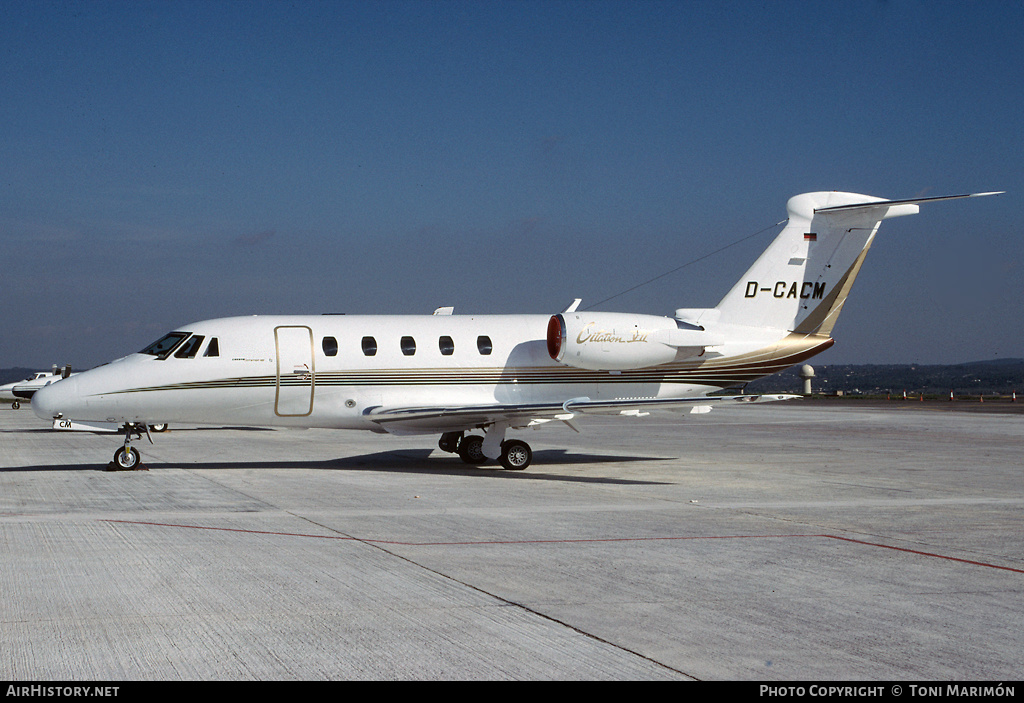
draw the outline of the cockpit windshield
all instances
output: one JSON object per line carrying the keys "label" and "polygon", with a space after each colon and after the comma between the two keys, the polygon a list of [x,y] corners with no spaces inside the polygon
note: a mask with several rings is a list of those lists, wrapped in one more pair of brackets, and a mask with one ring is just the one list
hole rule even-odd
{"label": "cockpit windshield", "polygon": [[176,358],[194,358],[198,351],[205,337],[201,335],[193,335],[186,343],[182,344],[174,354]]}
{"label": "cockpit windshield", "polygon": [[190,336],[190,332],[175,331],[168,334],[141,350],[140,353],[154,356],[159,359],[166,359],[183,340]]}

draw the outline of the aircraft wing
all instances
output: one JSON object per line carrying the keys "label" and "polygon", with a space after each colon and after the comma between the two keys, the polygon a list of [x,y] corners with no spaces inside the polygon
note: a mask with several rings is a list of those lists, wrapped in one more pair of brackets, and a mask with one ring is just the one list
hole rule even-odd
{"label": "aircraft wing", "polygon": [[715,406],[732,406],[797,399],[802,396],[781,394],[759,395],[728,395],[679,398],[644,398],[595,400],[585,397],[573,398],[562,403],[528,404],[491,404],[470,406],[440,407],[372,408],[365,415],[387,432],[395,434],[418,434],[466,430],[501,422],[513,428],[535,426],[558,419],[578,431],[572,420],[579,414],[591,414],[641,417],[657,411],[707,413]]}

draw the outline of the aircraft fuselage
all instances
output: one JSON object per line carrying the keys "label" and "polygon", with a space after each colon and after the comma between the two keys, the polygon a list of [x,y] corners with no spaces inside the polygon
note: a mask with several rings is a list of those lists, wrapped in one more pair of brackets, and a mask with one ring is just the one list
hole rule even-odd
{"label": "aircraft fuselage", "polygon": [[[549,315],[432,315],[410,316],[311,315],[221,318],[182,326],[172,349],[133,354],[61,382],[61,396],[47,395],[42,413],[89,421],[151,423],[156,422],[236,424],[381,430],[373,415],[378,408],[562,403],[566,398],[677,398],[705,394],[786,368],[832,340],[815,339],[786,348],[740,370],[718,353],[638,370],[605,371],[574,368],[551,359],[545,342]],[[594,336],[596,344],[625,344],[637,341]],[[433,432],[447,427],[433,423],[422,431]],[[753,342],[744,346],[757,348],[756,331],[752,331]]]}

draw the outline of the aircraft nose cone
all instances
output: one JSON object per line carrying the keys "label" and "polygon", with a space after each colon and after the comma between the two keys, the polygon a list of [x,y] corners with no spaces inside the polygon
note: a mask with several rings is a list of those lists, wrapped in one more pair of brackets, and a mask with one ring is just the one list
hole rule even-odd
{"label": "aircraft nose cone", "polygon": [[77,379],[71,377],[45,386],[36,391],[31,400],[31,406],[34,413],[43,420],[51,420],[60,415],[65,415],[68,408],[64,407],[75,395],[74,391],[77,385]]}

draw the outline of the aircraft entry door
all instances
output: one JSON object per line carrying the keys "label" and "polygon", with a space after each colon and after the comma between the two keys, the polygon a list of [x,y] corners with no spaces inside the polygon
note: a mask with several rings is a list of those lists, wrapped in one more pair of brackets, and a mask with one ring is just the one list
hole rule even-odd
{"label": "aircraft entry door", "polygon": [[313,354],[313,339],[312,330],[305,326],[281,326],[275,328],[275,337],[277,357],[277,368],[275,412],[280,417],[297,417],[310,415],[312,411],[315,382],[315,372]]}

